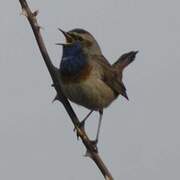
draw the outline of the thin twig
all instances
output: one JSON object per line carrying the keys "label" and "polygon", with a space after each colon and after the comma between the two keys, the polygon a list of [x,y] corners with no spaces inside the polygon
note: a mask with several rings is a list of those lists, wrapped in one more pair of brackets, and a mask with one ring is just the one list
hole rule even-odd
{"label": "thin twig", "polygon": [[34,34],[41,53],[43,57],[45,63],[47,67],[53,81],[53,85],[57,92],[59,98],[64,106],[74,125],[76,129],[78,135],[81,139],[87,150],[87,151],[86,155],[92,159],[96,164],[100,170],[106,180],[113,180],[113,177],[100,157],[95,147],[91,142],[83,128],[84,127],[79,126],[80,122],[66,97],[64,96],[61,90],[61,85],[58,76],[58,69],[53,65],[51,60],[49,56],[42,37],[40,30],[41,29],[37,21],[36,16],[38,15],[38,11],[32,12],[27,3],[26,0],[19,0],[20,3],[22,8],[22,14],[26,16],[30,24]]}

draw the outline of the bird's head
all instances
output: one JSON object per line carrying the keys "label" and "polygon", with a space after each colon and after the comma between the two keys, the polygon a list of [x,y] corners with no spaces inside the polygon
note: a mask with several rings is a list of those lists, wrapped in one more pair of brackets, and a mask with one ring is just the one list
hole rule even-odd
{"label": "bird's head", "polygon": [[79,42],[80,43],[83,50],[85,54],[90,55],[102,55],[101,50],[97,42],[93,36],[88,32],[86,30],[80,29],[74,29],[67,32],[66,32],[61,29],[58,29],[62,32],[66,39],[66,43],[69,44],[76,42]]}

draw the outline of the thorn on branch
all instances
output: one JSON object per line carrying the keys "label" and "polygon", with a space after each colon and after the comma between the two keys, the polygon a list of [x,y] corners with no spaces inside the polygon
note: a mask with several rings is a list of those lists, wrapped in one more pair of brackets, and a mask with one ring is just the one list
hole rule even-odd
{"label": "thorn on branch", "polygon": [[19,14],[25,16],[25,17],[29,17],[28,16],[26,9],[22,8],[22,12]]}
{"label": "thorn on branch", "polygon": [[86,152],[84,156],[84,157],[88,157],[92,159],[91,151],[90,153],[89,150],[86,150]]}
{"label": "thorn on branch", "polygon": [[39,13],[39,10],[37,10],[32,13],[35,18]]}
{"label": "thorn on branch", "polygon": [[52,103],[54,103],[56,101],[61,101],[61,100],[57,94],[54,99],[53,98]]}

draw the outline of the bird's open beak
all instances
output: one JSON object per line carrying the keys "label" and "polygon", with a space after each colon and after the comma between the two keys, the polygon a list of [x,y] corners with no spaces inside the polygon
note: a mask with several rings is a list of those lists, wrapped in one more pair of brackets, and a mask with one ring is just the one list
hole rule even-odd
{"label": "bird's open beak", "polygon": [[57,29],[65,36],[67,44],[68,43],[72,43],[73,39],[70,33],[66,32],[63,30],[59,28]]}

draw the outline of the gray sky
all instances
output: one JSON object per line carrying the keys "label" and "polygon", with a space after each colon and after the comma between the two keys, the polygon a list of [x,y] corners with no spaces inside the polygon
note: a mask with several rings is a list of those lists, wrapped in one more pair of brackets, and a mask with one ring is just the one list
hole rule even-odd
{"label": "gray sky", "polygon": [[[180,117],[180,101],[179,97],[180,87],[178,79],[180,75],[179,69],[180,63],[180,21],[179,0],[166,1],[162,0],[123,0],[99,1],[93,0],[89,1],[79,0],[74,1],[66,0],[43,1],[37,0],[31,0],[31,8],[40,10],[39,19],[40,25],[44,27],[43,34],[50,54],[54,63],[58,66],[61,56],[61,49],[53,44],[64,40],[62,35],[57,31],[57,27],[68,30],[78,27],[83,28],[91,32],[97,39],[102,48],[104,55],[113,63],[121,54],[133,50],[140,51],[134,63],[129,66],[124,75],[124,79],[130,98],[129,102],[120,97],[105,111],[99,145],[100,154],[110,169],[115,179],[132,180],[161,180],[180,179],[179,169],[180,165]],[[60,103],[51,103],[55,93],[51,85],[51,80],[38,49],[31,30],[25,18],[20,15],[21,9],[18,1],[4,1],[0,8],[0,20],[1,24],[0,33],[0,80],[1,84],[0,103],[0,180],[47,180],[72,179],[76,180],[83,179],[104,179],[99,171],[91,160],[83,157],[85,150],[80,141],[76,140],[72,124],[63,107]],[[87,130],[91,137],[96,133],[98,114],[94,113],[87,123]],[[80,106],[72,105],[81,119],[88,111]]]}

